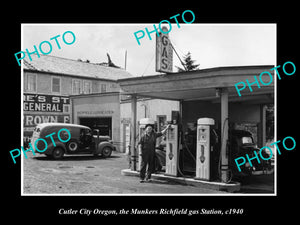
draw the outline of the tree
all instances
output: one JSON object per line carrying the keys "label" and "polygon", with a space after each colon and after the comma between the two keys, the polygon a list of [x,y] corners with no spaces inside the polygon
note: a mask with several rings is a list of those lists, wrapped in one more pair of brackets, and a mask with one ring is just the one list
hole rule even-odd
{"label": "tree", "polygon": [[183,69],[177,66],[176,67],[179,73],[180,72],[191,71],[198,70],[200,65],[201,64],[195,64],[195,60],[192,60],[191,55],[191,53],[189,52],[184,56],[183,57],[183,63],[186,69]]}

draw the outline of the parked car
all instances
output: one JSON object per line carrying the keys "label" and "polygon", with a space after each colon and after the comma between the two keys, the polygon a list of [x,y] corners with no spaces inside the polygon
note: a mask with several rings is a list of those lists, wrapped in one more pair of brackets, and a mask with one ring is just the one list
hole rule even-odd
{"label": "parked car", "polygon": [[[243,165],[241,167],[241,172],[239,172],[235,162],[234,159],[238,158],[239,157],[245,157],[245,154],[248,154],[249,158],[253,158],[255,156],[254,152],[256,152],[258,156],[259,154],[259,150],[260,150],[257,146],[254,141],[251,133],[247,131],[243,130],[231,130],[229,134],[230,138],[229,147],[230,145],[230,161],[231,169],[233,173],[233,175],[237,176],[246,175],[252,175],[254,172],[259,171],[263,171],[270,170],[272,169],[271,160],[260,160],[260,164],[256,159],[251,160],[252,165],[252,167],[248,161]],[[263,150],[261,153],[264,158],[269,158],[268,152]]]}
{"label": "parked car", "polygon": [[[92,130],[86,126],[73,124],[59,123],[42,123],[37,125],[34,129],[33,134],[31,140],[31,144],[35,149],[34,144],[37,139],[44,139],[47,143],[47,148],[45,151],[41,152],[35,150],[35,152],[46,155],[55,159],[60,159],[66,154],[82,154],[87,153],[92,154],[96,156],[101,155],[104,157],[110,157],[112,153],[116,148],[113,143],[109,136],[100,136],[99,130]],[[57,135],[52,135],[50,139],[49,134],[55,133],[56,134],[63,128],[67,129],[71,135],[70,140],[64,143],[60,141]],[[46,144],[42,141],[38,141],[36,147],[39,149],[44,149]]]}

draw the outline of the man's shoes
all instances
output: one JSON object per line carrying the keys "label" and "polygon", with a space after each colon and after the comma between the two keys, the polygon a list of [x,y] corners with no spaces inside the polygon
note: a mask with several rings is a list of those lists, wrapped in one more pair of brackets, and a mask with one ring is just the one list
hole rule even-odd
{"label": "man's shoes", "polygon": [[146,182],[152,182],[152,179],[150,178],[148,178],[150,179],[146,178]]}
{"label": "man's shoes", "polygon": [[140,183],[144,183],[146,181],[142,179],[141,178]]}

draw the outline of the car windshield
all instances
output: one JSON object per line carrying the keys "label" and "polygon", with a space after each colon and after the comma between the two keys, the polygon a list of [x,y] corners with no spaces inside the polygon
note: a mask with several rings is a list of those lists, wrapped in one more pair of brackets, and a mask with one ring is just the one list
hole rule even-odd
{"label": "car windshield", "polygon": [[246,137],[242,137],[242,144],[253,144],[253,140],[252,137],[248,137],[250,136]]}

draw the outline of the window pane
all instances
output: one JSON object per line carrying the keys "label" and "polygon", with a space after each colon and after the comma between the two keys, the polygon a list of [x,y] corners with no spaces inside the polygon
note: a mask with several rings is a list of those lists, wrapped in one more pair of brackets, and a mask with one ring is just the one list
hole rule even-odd
{"label": "window pane", "polygon": [[105,93],[106,91],[106,84],[101,84],[101,93]]}
{"label": "window pane", "polygon": [[54,78],[53,76],[52,81],[52,92],[58,92],[59,94],[60,90],[60,78]]}
{"label": "window pane", "polygon": [[250,137],[242,137],[242,143],[245,144],[252,144],[253,143],[253,139]]}
{"label": "window pane", "polygon": [[27,80],[27,89],[28,91],[32,91],[35,92],[36,90],[36,75],[28,75]]}
{"label": "window pane", "polygon": [[84,81],[84,88],[83,86],[84,90],[83,89],[84,93],[85,94],[90,94],[91,92],[91,82],[87,81]]}
{"label": "window pane", "polygon": [[80,94],[80,81],[78,80],[73,80],[73,88],[72,93],[75,94]]}

